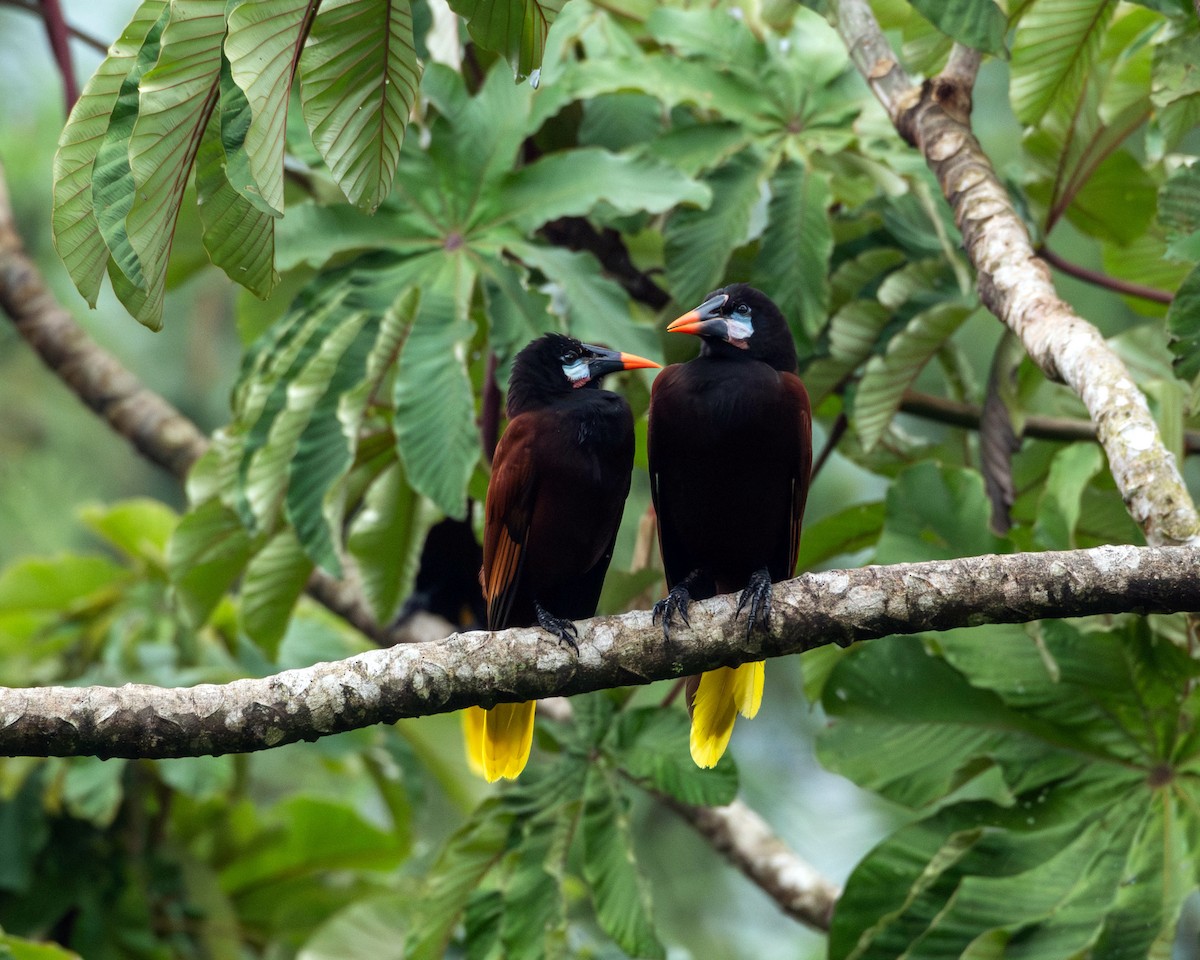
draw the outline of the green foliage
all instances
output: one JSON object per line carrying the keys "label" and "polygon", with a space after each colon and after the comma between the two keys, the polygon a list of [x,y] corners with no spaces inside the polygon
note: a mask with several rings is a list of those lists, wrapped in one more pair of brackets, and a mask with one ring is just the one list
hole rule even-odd
{"label": "green foliage", "polygon": [[[919,637],[892,638],[857,649],[840,661],[826,681],[823,703],[834,721],[819,741],[824,762],[921,816],[879,845],[857,867],[838,906],[830,936],[831,957],[892,957],[914,948],[929,956],[973,955],[987,943],[1007,956],[1146,956],[1169,950],[1174,920],[1185,894],[1197,883],[1195,844],[1198,834],[1195,662],[1184,650],[1134,620],[1115,629],[1076,627],[1047,620],[1037,641],[1018,628],[993,629],[985,652],[973,636],[957,630],[923,642]],[[916,701],[902,692],[913,689],[927,693]]]}
{"label": "green foliage", "polygon": [[[949,212],[922,161],[893,135],[825,22],[793,4],[728,5],[452,0],[461,33],[404,0],[145,0],[84,90],[62,134],[54,170],[53,239],[74,283],[94,305],[105,273],[128,311],[155,329],[193,227],[212,262],[259,298],[285,285],[253,318],[228,422],[191,475],[183,517],[143,500],[89,511],[83,519],[105,551],[23,559],[0,572],[0,643],[8,684],[215,682],[351,654],[364,642],[300,597],[312,570],[356,577],[378,622],[390,623],[410,594],[425,533],[441,515],[466,516],[487,487],[478,427],[491,364],[501,390],[514,352],[550,328],[661,360],[692,355],[662,324],[724,282],[744,279],[768,291],[789,316],[821,433],[849,426],[811,497],[799,566],[900,562],[1139,540],[1096,445],[1026,440],[1012,458],[1012,530],[995,536],[975,438],[902,414],[914,390],[979,407],[994,342]],[[575,699],[572,725],[539,722],[538,751],[523,778],[479,799],[461,761],[456,726],[431,719],[250,757],[136,763],[90,760],[0,761],[0,953],[55,958],[58,948],[19,941],[51,932],[86,957],[474,957],[663,956],[678,936],[645,867],[659,851],[640,829],[646,793],[693,805],[730,803],[739,780],[731,757],[703,772],[688,759],[686,715],[612,693]],[[824,764],[911,813],[853,871],[833,922],[831,957],[1166,956],[1182,899],[1197,885],[1195,669],[1177,620],[1158,618],[894,638],[806,657],[805,686],[833,720],[818,742]],[[1196,127],[1200,120],[1200,33],[1188,0],[985,0],[874,2],[910,71],[936,74],[955,40],[1012,63],[976,86],[975,127],[1038,242],[1128,281],[1176,293],[1172,305],[1106,294],[1085,304],[1154,395],[1164,433],[1180,450],[1200,374]],[[1034,415],[1081,417],[1079,403],[1025,362],[1006,403],[1016,424]],[[622,532],[603,607],[619,612],[657,589],[658,570],[634,564],[632,521]],[[648,379],[609,380],[628,395],[643,430]],[[644,513],[648,496],[635,479],[629,520]],[[691,952],[717,949],[699,925]]]}

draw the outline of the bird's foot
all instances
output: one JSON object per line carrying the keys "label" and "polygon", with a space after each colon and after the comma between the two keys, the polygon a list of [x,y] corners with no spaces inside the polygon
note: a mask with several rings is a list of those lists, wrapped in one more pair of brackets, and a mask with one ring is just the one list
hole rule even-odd
{"label": "bird's foot", "polygon": [[674,616],[677,612],[684,625],[690,627],[690,621],[688,617],[688,609],[692,600],[689,589],[700,571],[694,571],[669,590],[667,597],[655,603],[652,609],[652,623],[657,621],[661,616],[664,640],[669,643],[670,639],[670,627]]}
{"label": "bird's foot", "polygon": [[578,655],[578,630],[572,621],[554,616],[544,609],[540,604],[535,602],[536,614],[539,626],[544,630],[552,634],[562,643],[570,647]]}
{"label": "bird's foot", "polygon": [[749,608],[746,635],[747,639],[756,625],[761,623],[764,628],[769,625],[772,595],[772,582],[768,569],[764,567],[752,574],[749,582],[740,595],[735,617],[749,603]]}

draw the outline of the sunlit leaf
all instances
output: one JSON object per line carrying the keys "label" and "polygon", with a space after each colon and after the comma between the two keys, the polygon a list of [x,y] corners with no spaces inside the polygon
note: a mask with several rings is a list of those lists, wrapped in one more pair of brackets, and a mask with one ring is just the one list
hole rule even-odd
{"label": "sunlit leaf", "polygon": [[1007,30],[1007,19],[993,0],[910,0],[914,8],[930,20],[942,32],[956,41],[985,53],[1002,54],[1005,49],[1005,37]]}
{"label": "sunlit leaf", "polygon": [[524,79],[540,67],[550,26],[562,8],[565,0],[450,0],[450,7],[467,21],[468,29],[473,40],[485,48],[499,53],[508,60],[517,78]]}
{"label": "sunlit leaf", "polygon": [[225,53],[229,61],[232,78],[244,94],[252,114],[244,139],[250,169],[262,200],[272,210],[283,212],[283,169],[286,117],[292,83],[304,39],[318,6],[318,0],[242,0],[229,13]]}
{"label": "sunlit leaf", "polygon": [[1034,536],[1044,549],[1071,549],[1075,547],[1075,530],[1080,518],[1083,493],[1088,484],[1103,466],[1104,460],[1100,447],[1092,443],[1075,443],[1061,450],[1054,457],[1039,504]]}
{"label": "sunlit leaf", "polygon": [[126,221],[129,240],[141,266],[142,279],[125,274],[148,294],[135,312],[138,320],[156,330],[161,325],[167,266],[179,209],[205,125],[216,106],[222,61],[221,47],[225,34],[225,0],[172,0],[170,20],[162,34],[162,46],[156,66],[142,77],[139,92],[138,114],[128,145],[129,162],[136,190]]}
{"label": "sunlit leaf", "polygon": [[168,566],[183,610],[193,624],[203,623],[236,579],[249,557],[251,548],[250,539],[236,513],[217,499],[210,499],[191,510],[182,517],[172,536],[167,550]]}
{"label": "sunlit leaf", "polygon": [[1190,272],[1176,293],[1168,311],[1167,320],[1168,328],[1172,336],[1170,347],[1175,358],[1174,362],[1175,370],[1180,377],[1193,381],[1200,375],[1200,266]]}
{"label": "sunlit leaf", "polygon": [[786,162],[776,171],[770,182],[771,194],[767,223],[755,268],[755,277],[759,286],[767,290],[796,330],[813,340],[825,323],[829,298],[829,260],[834,245],[828,210],[831,201],[828,177],[799,162]]}
{"label": "sunlit leaf", "polygon": [[854,424],[864,447],[868,450],[878,442],[898,409],[904,393],[925,364],[970,315],[971,308],[957,303],[943,303],[919,313],[904,329],[889,341],[886,353],[871,358],[865,369],[854,400]]}
{"label": "sunlit leaf", "polygon": [[274,269],[275,219],[235,187],[229,178],[231,169],[247,163],[244,140],[249,119],[249,106],[228,75],[228,64],[222,66],[221,98],[205,128],[197,154],[195,175],[199,213],[203,228],[203,243],[212,262],[260,298],[267,298],[278,279]]}
{"label": "sunlit leaf", "polygon": [[52,223],[55,246],[81,294],[94,307],[110,254],[95,215],[92,183],[97,156],[123,86],[136,106],[136,84],[141,73],[152,65],[158,54],[158,39],[166,22],[167,0],[142,0],[128,25],[82,91],[63,130],[54,160],[54,208]]}
{"label": "sunlit leaf", "polygon": [[410,331],[399,356],[394,392],[397,447],[413,488],[426,496],[450,516],[461,518],[466,512],[466,487],[482,450],[475,422],[474,394],[465,364],[465,346],[474,333],[474,325],[459,312],[454,285],[462,279],[448,271],[422,291]]}
{"label": "sunlit leaf", "polygon": [[597,770],[588,779],[582,825],[584,851],[583,872],[589,885],[599,924],[631,957],[665,958],[666,952],[658,939],[650,913],[649,897],[636,865],[627,815],[623,809],[620,796],[604,774]]}
{"label": "sunlit leaf", "polygon": [[376,209],[390,191],[408,117],[415,101],[419,76],[412,32],[412,16],[408,0],[324,0],[300,60],[301,96],[305,118],[315,144],[349,201],[370,212]]}
{"label": "sunlit leaf", "polygon": [[1038,122],[1056,99],[1069,102],[1077,96],[1085,75],[1098,51],[1106,29],[1116,8],[1116,0],[1038,0],[1019,23],[1012,52],[1011,100],[1018,119],[1023,123],[1032,125]]}

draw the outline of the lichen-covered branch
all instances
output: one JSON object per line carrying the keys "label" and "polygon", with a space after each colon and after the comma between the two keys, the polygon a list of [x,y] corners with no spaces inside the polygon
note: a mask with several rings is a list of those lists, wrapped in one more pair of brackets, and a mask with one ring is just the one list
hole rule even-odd
{"label": "lichen-covered branch", "polygon": [[454,634],[440,642],[402,645],[258,679],[178,689],[133,685],[119,687],[0,689],[0,755],[86,755],[158,758],[253,751],[384,722],[494,703],[582,693],[698,673],[718,666],[792,654],[833,642],[846,643],[889,635],[973,625],[1121,612],[1180,612],[1200,609],[1200,550],[1189,547],[1145,548],[1114,546],[1075,551],[988,556],[808,574],[776,586],[770,629],[746,636],[744,620],[735,614],[735,596],[718,597],[692,606],[691,629],[676,629],[668,646],[647,611],[594,619],[581,624],[578,656],[538,628]]}
{"label": "lichen-covered branch", "polygon": [[952,59],[950,69],[917,88],[904,72],[865,0],[836,0],[833,6],[836,25],[854,61],[903,137],[925,156],[955,214],[967,254],[975,268],[980,296],[986,307],[1019,336],[1030,356],[1050,378],[1064,382],[1080,396],[1095,424],[1112,473],[1131,514],[1151,544],[1200,544],[1200,519],[1172,455],[1166,449],[1145,400],[1124,365],[1093,326],[1078,316],[1056,293],[1047,265],[1037,256],[1028,233],[990,161],[970,129],[972,65],[963,53]]}

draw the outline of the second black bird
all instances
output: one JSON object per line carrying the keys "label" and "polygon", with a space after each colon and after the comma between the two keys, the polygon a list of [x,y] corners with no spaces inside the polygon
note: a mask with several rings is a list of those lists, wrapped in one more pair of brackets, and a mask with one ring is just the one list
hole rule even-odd
{"label": "second black bird", "polygon": [[[742,283],[716,290],[700,306],[674,321],[667,329],[701,338],[700,356],[686,363],[669,366],[655,381],[650,405],[648,450],[652,493],[657,513],[660,547],[670,594],[656,606],[667,639],[675,613],[686,623],[689,601],[741,590],[739,608],[748,607],[748,630],[770,617],[771,583],[791,578],[797,558],[801,524],[811,472],[811,412],[806,390],[796,374],[797,354],[786,320],[768,296]],[[688,700],[692,716],[691,755],[700,767],[712,767],[726,749],[737,713],[753,717],[763,696],[763,663],[715,670],[689,679]]]}

